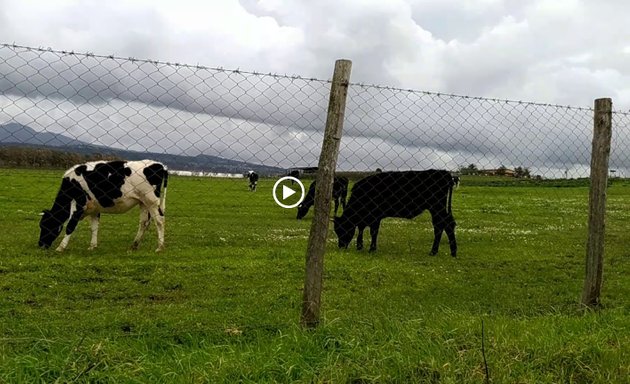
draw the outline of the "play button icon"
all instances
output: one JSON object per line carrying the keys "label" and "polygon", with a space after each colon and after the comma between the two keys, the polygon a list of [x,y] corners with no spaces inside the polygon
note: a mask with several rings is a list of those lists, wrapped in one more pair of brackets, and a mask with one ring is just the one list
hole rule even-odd
{"label": "play button icon", "polygon": [[296,193],[295,191],[291,189],[284,185],[283,186],[282,191],[283,189],[282,197],[283,195],[282,199],[285,200],[289,197]]}
{"label": "play button icon", "polygon": [[[279,179],[274,185],[272,193],[275,202],[283,208],[295,208],[303,201],[305,194],[305,189],[303,184],[296,177],[286,176]],[[301,192],[298,199],[296,188],[291,182],[297,183]],[[281,198],[278,197],[280,187],[281,185]]]}

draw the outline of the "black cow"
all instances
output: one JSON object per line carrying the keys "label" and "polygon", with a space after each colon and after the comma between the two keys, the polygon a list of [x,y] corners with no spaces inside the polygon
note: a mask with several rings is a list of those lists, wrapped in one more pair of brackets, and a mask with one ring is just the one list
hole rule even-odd
{"label": "black cow", "polygon": [[456,223],[451,212],[451,202],[454,182],[450,172],[442,170],[429,170],[425,171],[385,172],[366,177],[355,184],[350,198],[342,216],[334,218],[334,230],[338,237],[338,244],[340,248],[347,248],[354,236],[355,231],[358,226],[357,249],[363,249],[363,232],[366,226],[370,227],[371,240],[370,252],[375,251],[377,247],[377,238],[381,220],[387,217],[397,217],[411,219],[419,215],[426,209],[431,213],[434,230],[434,240],[430,254],[435,255],[438,251],[442,234],[445,230],[449,240],[451,255],[455,258],[457,251],[455,232]]}
{"label": "black cow", "polygon": [[140,206],[140,221],[138,231],[131,248],[136,250],[151,220],[155,219],[158,235],[158,247],[155,251],[161,251],[164,247],[164,215],[168,173],[166,167],[161,163],[149,160],[139,161],[99,161],[76,165],[65,172],[59,191],[50,210],[44,210],[40,223],[39,247],[48,249],[60,234],[67,220],[65,236],[56,250],[64,251],[79,221],[89,215],[91,223],[92,235],[89,250],[97,247],[99,219],[101,213],[123,213],[138,205]]}
{"label": "black cow", "polygon": [[[298,170],[293,170],[289,172],[288,173],[287,175],[295,178],[298,179],[300,178],[300,171]],[[293,184],[296,182],[292,180],[291,179],[291,184]]]}
{"label": "black cow", "polygon": [[259,179],[259,176],[255,171],[251,170],[253,171],[249,171],[247,176],[249,181],[249,187],[250,191],[256,191],[257,187],[257,183]]}
{"label": "black cow", "polygon": [[[348,178],[341,176],[339,177],[334,177],[332,196],[335,205],[334,212],[336,217],[338,209],[340,202],[345,211],[348,186]],[[310,208],[314,203],[316,182],[313,181],[310,186],[307,194],[302,202],[298,206],[297,219],[302,219],[308,212]]]}

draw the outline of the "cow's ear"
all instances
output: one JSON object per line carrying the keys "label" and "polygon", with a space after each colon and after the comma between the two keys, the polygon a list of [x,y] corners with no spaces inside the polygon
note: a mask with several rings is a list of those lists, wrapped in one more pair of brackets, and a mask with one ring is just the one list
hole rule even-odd
{"label": "cow's ear", "polygon": [[47,214],[50,214],[50,210],[46,209],[45,209],[38,215],[43,216]]}

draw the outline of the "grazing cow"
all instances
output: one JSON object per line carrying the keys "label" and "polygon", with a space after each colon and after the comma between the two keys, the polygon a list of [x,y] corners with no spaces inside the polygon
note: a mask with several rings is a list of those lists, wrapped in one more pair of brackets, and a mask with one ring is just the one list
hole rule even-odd
{"label": "grazing cow", "polygon": [[256,171],[250,170],[247,175],[249,182],[249,190],[252,191],[256,191],[258,179],[259,179],[259,175],[255,172]]}
{"label": "grazing cow", "polygon": [[[158,246],[156,251],[161,251],[164,247],[164,214],[168,175],[167,167],[160,163],[149,160],[139,161],[99,161],[76,165],[65,172],[59,191],[50,210],[44,210],[40,223],[39,247],[48,249],[60,234],[67,220],[65,235],[56,250],[63,251],[67,246],[71,236],[80,220],[86,217],[90,218],[92,235],[89,250],[97,247],[99,219],[101,213],[123,213],[138,205],[140,206],[140,220],[137,234],[131,247],[136,250],[153,217],[156,224],[158,236]],[[159,191],[163,184],[163,192]]]}
{"label": "grazing cow", "polygon": [[[345,210],[348,185],[348,178],[341,176],[339,177],[334,177],[332,196],[335,205],[334,214],[336,216],[340,202],[344,210]],[[310,186],[307,194],[301,204],[298,204],[297,219],[302,219],[308,212],[310,208],[314,203],[316,182],[314,180]]]}
{"label": "grazing cow", "polygon": [[[299,179],[300,175],[300,171],[298,170],[293,170],[287,173],[289,174],[286,175],[293,177],[297,179]],[[295,183],[292,179],[291,182],[291,184],[293,184]]]}
{"label": "grazing cow", "polygon": [[453,177],[454,187],[457,188],[459,187],[460,181],[460,176],[456,175],[454,176]]}
{"label": "grazing cow", "polygon": [[454,184],[452,176],[448,171],[438,170],[421,171],[385,172],[376,174],[366,177],[355,184],[350,198],[342,216],[334,218],[334,230],[338,237],[338,244],[340,248],[347,248],[354,236],[355,231],[358,226],[357,249],[363,249],[363,232],[366,226],[370,226],[371,242],[369,252],[375,251],[377,247],[377,238],[381,220],[387,217],[397,217],[411,219],[419,215],[426,209],[431,213],[434,230],[434,240],[430,254],[435,255],[438,251],[442,234],[445,230],[449,240],[451,255],[456,258],[457,248],[455,233],[456,223],[452,215],[451,208],[452,193]]}

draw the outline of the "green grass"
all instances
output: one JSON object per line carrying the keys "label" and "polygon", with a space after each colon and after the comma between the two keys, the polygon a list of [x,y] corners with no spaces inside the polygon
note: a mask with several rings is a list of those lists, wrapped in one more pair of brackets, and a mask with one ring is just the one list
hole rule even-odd
{"label": "green grass", "polygon": [[98,250],[89,251],[89,223],[82,222],[64,254],[37,249],[39,211],[51,205],[63,172],[0,169],[0,382],[265,383],[275,382],[332,383],[478,383],[484,381],[481,322],[485,325],[485,350],[492,383],[627,383],[630,372],[630,185],[614,182],[608,193],[607,237],[602,308],[595,312],[583,311],[579,305],[584,272],[588,187],[584,185],[550,188],[538,186],[497,186],[464,180],[454,196],[454,213],[458,223],[459,258],[448,257],[448,245],[444,239],[437,257],[428,256],[433,233],[427,213],[411,221],[387,218],[382,225],[377,253],[338,250],[331,230],[325,261],[322,325],[316,330],[302,330],[299,325],[306,245],[312,212],[302,222],[295,221],[295,211],[278,208],[271,197],[272,180],[262,180],[256,193],[247,192],[247,181],[170,177],[166,214],[166,251],[155,255],[156,237],[152,227],[139,251],[129,251],[137,226],[137,213],[102,216]]}

